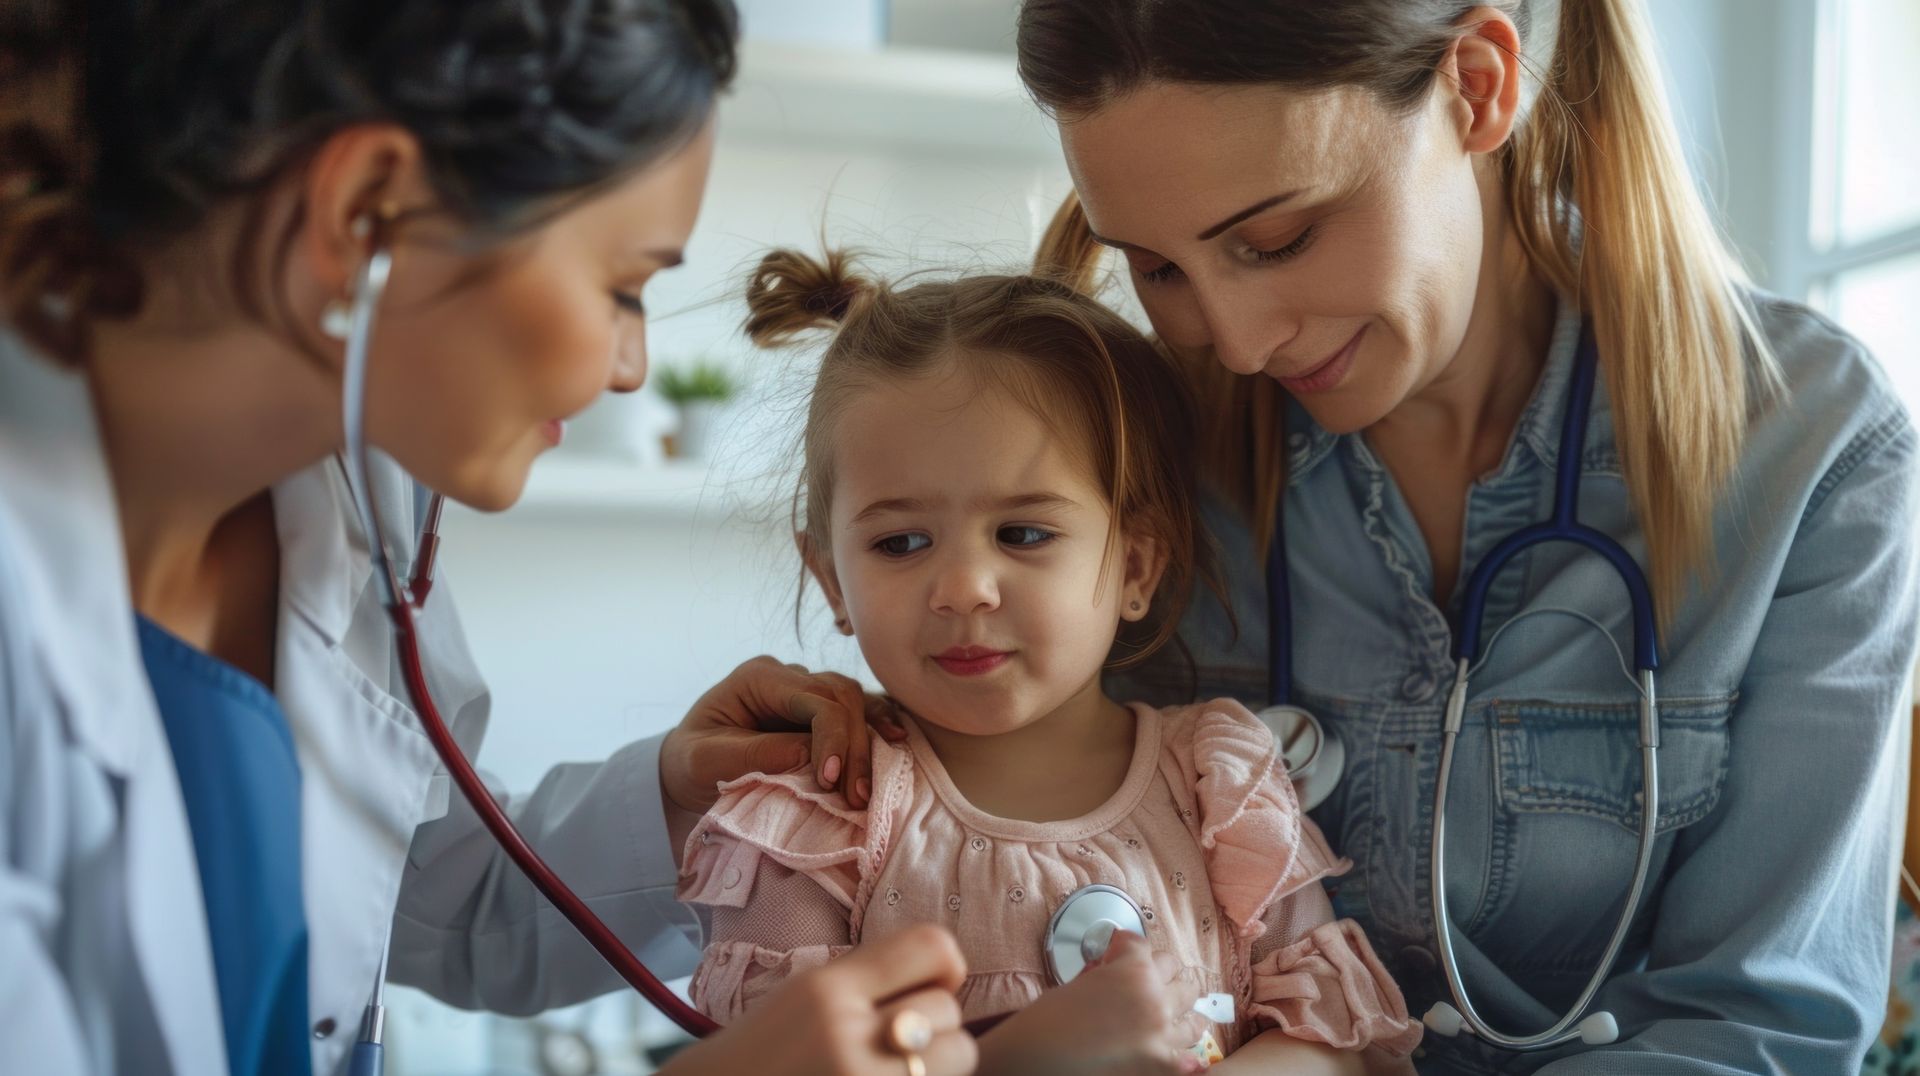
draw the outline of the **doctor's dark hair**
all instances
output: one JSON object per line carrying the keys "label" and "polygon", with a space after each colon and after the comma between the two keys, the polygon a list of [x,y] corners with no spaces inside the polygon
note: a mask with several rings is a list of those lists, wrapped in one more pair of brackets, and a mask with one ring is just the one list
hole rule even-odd
{"label": "doctor's dark hair", "polygon": [[803,471],[794,524],[804,547],[823,560],[829,558],[835,434],[841,413],[853,398],[877,384],[959,375],[981,388],[1002,392],[1059,430],[1068,453],[1088,469],[1107,499],[1114,540],[1123,534],[1150,538],[1168,562],[1144,620],[1123,625],[1106,668],[1124,669],[1147,659],[1173,639],[1198,578],[1220,592],[1199,515],[1195,488],[1193,411],[1180,373],[1145,335],[1087,293],[1091,277],[1047,248],[1033,273],[925,280],[896,287],[860,274],[848,253],[831,249],[821,260],[787,249],[766,254],[749,280],[747,334],[760,347],[781,347],[817,330],[830,334],[809,399],[803,439]]}
{"label": "doctor's dark hair", "polygon": [[[484,247],[514,238],[674,151],[699,131],[734,72],[738,17],[731,0],[136,0],[84,4],[63,0],[8,0],[0,9],[0,317],[46,353],[72,363],[85,359],[92,322],[136,314],[144,292],[137,257],[194,232],[217,205],[257,195],[295,171],[337,130],[362,123],[396,123],[417,138],[438,200]],[[275,283],[293,231],[267,238],[257,198],[231,260],[232,291],[251,316],[265,317],[256,246],[278,241],[267,277]]]}
{"label": "doctor's dark hair", "polygon": [[[1667,105],[1640,0],[1024,0],[1018,16],[1017,47],[1020,76],[1041,105],[1067,127],[1150,83],[1226,86],[1262,84],[1309,91],[1332,87],[1363,88],[1387,109],[1404,114],[1426,102],[1455,43],[1497,11],[1512,20],[1522,43],[1523,86],[1536,83],[1539,96],[1499,152],[1508,212],[1535,271],[1561,294],[1576,297],[1596,334],[1626,479],[1649,542],[1649,573],[1664,619],[1696,571],[1710,571],[1712,517],[1719,495],[1739,458],[1751,399],[1779,386],[1776,362],[1748,306],[1746,280],[1691,180]],[[1234,376],[1207,355],[1183,356],[1207,417],[1209,470],[1247,511],[1261,543],[1268,541],[1283,480],[1282,390],[1270,378]],[[1101,256],[1077,202],[1070,199],[1055,220],[1056,242],[1073,243],[1090,262]]]}

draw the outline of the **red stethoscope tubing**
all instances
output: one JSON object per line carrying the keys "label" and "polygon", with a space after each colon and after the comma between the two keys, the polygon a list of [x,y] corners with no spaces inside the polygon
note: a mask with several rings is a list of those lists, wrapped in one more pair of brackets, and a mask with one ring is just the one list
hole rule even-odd
{"label": "red stethoscope tubing", "polygon": [[[529,844],[486,787],[443,722],[428,688],[419,651],[415,605],[403,602],[391,608],[397,648],[408,691],[423,729],[454,781],[501,848],[534,885],[617,972],[654,1007],[695,1038],[703,1038],[718,1030],[719,1025],[684,1001],[653,974],[571,888],[566,885]],[[968,1021],[963,1028],[972,1035],[981,1036],[1012,1014],[1008,1011]],[[416,602],[423,602],[432,581],[422,573],[410,588]]]}
{"label": "red stethoscope tubing", "polygon": [[425,733],[456,784],[501,848],[542,895],[555,906],[613,969],[658,1010],[691,1035],[705,1038],[719,1026],[687,1003],[659,980],[573,890],[565,884],[519,831],[470,764],[442,718],[428,688],[420,655],[416,603],[423,603],[431,586],[431,551],[424,549],[409,596],[388,607],[395,628],[395,640],[408,693]]}

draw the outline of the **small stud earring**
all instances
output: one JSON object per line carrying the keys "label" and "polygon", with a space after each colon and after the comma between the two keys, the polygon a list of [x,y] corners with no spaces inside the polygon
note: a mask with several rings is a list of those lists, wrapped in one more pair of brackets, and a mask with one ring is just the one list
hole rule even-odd
{"label": "small stud earring", "polygon": [[1137,600],[1130,602],[1130,610],[1134,612],[1139,612],[1142,608],[1142,604]]}
{"label": "small stud earring", "polygon": [[351,335],[353,317],[351,304],[345,298],[335,298],[327,303],[322,312],[320,319],[320,328],[323,334],[336,340],[345,341]]}

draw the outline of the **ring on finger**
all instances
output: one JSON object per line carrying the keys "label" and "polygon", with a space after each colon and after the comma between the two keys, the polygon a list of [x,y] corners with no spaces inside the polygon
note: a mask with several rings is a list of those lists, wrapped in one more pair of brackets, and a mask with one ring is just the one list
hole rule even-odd
{"label": "ring on finger", "polygon": [[888,1024],[885,1036],[887,1047],[904,1058],[909,1076],[926,1076],[927,1070],[921,1053],[930,1045],[933,1037],[932,1021],[916,1009],[903,1009],[892,1017]]}

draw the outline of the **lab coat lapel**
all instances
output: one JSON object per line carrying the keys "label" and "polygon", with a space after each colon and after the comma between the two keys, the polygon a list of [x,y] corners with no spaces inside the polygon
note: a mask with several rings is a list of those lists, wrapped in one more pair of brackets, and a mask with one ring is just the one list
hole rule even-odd
{"label": "lab coat lapel", "polygon": [[[43,632],[37,654],[47,670],[74,738],[103,769],[125,781],[120,809],[126,859],[124,901],[137,975],[162,1037],[170,1071],[183,1074],[225,1072],[227,1063],[204,904],[192,840],[172,758],[140,656],[111,481],[99,443],[90,394],[81,376],[53,367],[0,333],[0,471],[0,482],[19,509],[29,565],[20,573],[29,620]],[[122,1058],[123,1066],[148,1067],[142,1059]]]}
{"label": "lab coat lapel", "polygon": [[[343,470],[330,459],[286,480],[273,491],[283,559],[277,691],[300,749],[303,786],[303,854],[309,923],[310,1001],[314,1018],[350,1030],[375,982],[410,842],[419,823],[446,810],[437,759],[410,706],[400,697],[390,622],[372,586],[366,543],[357,526]],[[458,636],[448,634],[432,611],[451,607],[442,592],[429,601],[426,662],[430,681],[449,721],[485,696]],[[389,544],[412,533],[413,505],[399,468],[383,460],[373,469],[384,524],[394,529]],[[315,1043],[315,1072],[335,1068],[352,1035],[337,1033]],[[459,660],[447,661],[447,645],[456,646]]]}

